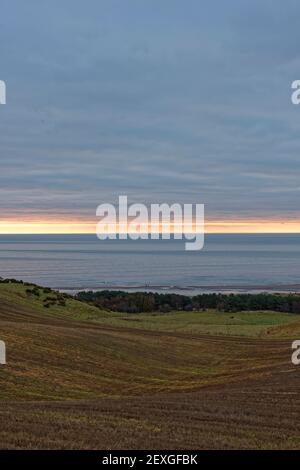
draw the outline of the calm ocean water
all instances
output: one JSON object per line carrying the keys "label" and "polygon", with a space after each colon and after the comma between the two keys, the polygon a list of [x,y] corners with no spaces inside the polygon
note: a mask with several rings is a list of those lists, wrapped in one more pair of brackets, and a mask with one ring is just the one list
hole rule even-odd
{"label": "calm ocean water", "polygon": [[69,290],[115,288],[119,287],[137,289],[181,291],[194,293],[203,291],[244,290],[283,290],[300,291],[300,235],[206,235],[204,250],[197,252],[186,252],[182,241],[166,240],[150,241],[99,241],[95,236],[85,235],[53,235],[31,236],[0,236],[0,276],[20,279],[59,289]]}

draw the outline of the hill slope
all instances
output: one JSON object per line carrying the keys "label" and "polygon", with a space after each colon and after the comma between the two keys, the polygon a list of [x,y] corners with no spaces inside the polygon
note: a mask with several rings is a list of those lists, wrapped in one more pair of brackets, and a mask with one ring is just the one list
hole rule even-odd
{"label": "hill slope", "polygon": [[[149,315],[134,316],[108,313],[69,298],[62,298],[61,294],[21,284],[4,284],[0,283],[0,337],[7,345],[7,366],[0,367],[0,417],[2,424],[0,434],[0,446],[18,448],[135,448],[147,446],[156,448],[209,447],[252,447],[261,442],[267,447],[295,446],[299,431],[297,426],[288,431],[282,412],[293,415],[300,403],[286,400],[293,398],[295,369],[290,362],[290,341],[273,337],[272,332],[284,325],[299,325],[299,319],[281,314],[262,314],[250,320],[248,314],[237,314],[232,318],[211,312],[177,313],[157,316]],[[261,422],[270,414],[268,427],[264,428]],[[266,408],[266,397],[272,405],[271,411]],[[245,336],[237,336],[239,326]],[[234,424],[233,430],[225,422]]]}

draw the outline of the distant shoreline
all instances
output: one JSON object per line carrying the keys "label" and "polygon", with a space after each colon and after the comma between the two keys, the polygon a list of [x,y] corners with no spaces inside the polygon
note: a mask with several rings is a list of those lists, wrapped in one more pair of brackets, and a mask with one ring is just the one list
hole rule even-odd
{"label": "distant shoreline", "polygon": [[300,284],[275,284],[271,285],[220,285],[212,286],[214,285],[200,286],[178,286],[156,285],[135,285],[131,286],[125,285],[104,285],[92,287],[76,287],[72,288],[68,287],[54,287],[54,289],[71,294],[75,294],[82,291],[122,291],[130,293],[138,292],[161,293],[172,293],[192,296],[207,293],[219,293],[226,294],[248,293],[253,294],[264,293],[300,293]]}

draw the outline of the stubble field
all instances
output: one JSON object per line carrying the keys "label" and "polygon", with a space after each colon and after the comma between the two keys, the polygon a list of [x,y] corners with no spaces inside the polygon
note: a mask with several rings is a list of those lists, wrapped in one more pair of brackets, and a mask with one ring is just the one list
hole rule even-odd
{"label": "stubble field", "polygon": [[[21,284],[0,284],[0,337],[7,345],[7,365],[0,368],[0,447],[7,449],[193,449],[265,448],[287,449],[300,447],[300,414],[299,369],[291,364],[291,340],[300,338],[300,318],[296,315],[265,312],[222,313],[212,312],[177,312],[166,314],[123,315],[103,312],[91,306],[67,299],[64,307],[53,301],[49,309],[44,307],[45,301],[49,294],[40,289],[38,295],[33,295]],[[57,294],[51,293],[53,300]]]}

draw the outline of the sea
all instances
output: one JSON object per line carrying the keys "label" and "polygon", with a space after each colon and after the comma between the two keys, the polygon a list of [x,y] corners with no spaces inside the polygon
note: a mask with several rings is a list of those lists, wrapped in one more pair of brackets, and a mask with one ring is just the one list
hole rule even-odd
{"label": "sea", "polygon": [[191,295],[206,292],[300,292],[300,234],[210,234],[205,236],[204,248],[200,251],[186,251],[183,240],[110,240],[100,241],[95,235],[0,235],[0,277],[5,278],[13,278],[72,293],[82,290],[101,290],[105,289],[135,291],[173,292]]}

